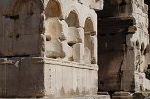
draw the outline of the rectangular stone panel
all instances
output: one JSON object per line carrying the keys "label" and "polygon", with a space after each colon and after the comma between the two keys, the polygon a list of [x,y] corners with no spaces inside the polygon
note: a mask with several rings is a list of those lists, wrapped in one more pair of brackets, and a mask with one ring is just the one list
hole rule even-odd
{"label": "rectangular stone panel", "polygon": [[42,58],[35,58],[29,57],[31,58],[23,58],[21,59],[20,74],[19,78],[20,84],[18,96],[21,97],[41,97],[45,95],[44,84],[44,62]]}
{"label": "rectangular stone panel", "polygon": [[62,91],[63,83],[63,67],[62,66],[58,66],[57,64],[56,73],[55,78],[56,76],[55,80],[56,79],[55,85],[56,83],[56,92],[57,96],[61,96],[63,92],[62,93],[63,89]]}
{"label": "rectangular stone panel", "polygon": [[13,37],[1,37],[2,45],[2,55],[5,56],[13,56],[14,55],[13,48]]}
{"label": "rectangular stone panel", "polygon": [[0,76],[1,74],[0,81],[0,97],[4,97],[6,94],[6,69],[5,62],[8,60],[4,58],[1,58],[0,61]]}
{"label": "rectangular stone panel", "polygon": [[17,38],[13,40],[13,50],[16,56],[17,55],[21,56],[26,55],[39,55],[41,51],[42,47],[42,39],[41,35],[35,34],[33,35],[22,35]]}
{"label": "rectangular stone panel", "polygon": [[133,91],[134,91],[135,84],[134,86],[135,82],[134,84],[134,71],[130,70],[131,71],[127,70],[123,70],[125,71],[121,71],[123,72],[121,80],[122,85],[121,83],[121,86],[122,90],[126,91],[130,91],[128,90]]}
{"label": "rectangular stone panel", "polygon": [[20,59],[18,58],[11,58],[7,59],[5,58],[1,58],[0,61],[0,76],[1,74],[0,81],[0,97],[16,97],[18,93],[19,89],[19,73]]}
{"label": "rectangular stone panel", "polygon": [[[58,65],[55,64],[54,66],[53,61],[51,65],[51,63],[46,63],[44,69],[45,72],[44,75],[45,73],[44,77],[44,81],[45,85],[46,95],[50,96],[51,97],[55,96],[56,94],[56,89],[57,91],[56,86],[56,82],[57,80],[58,82],[58,78],[56,81],[56,68]],[[59,83],[60,82],[63,80],[59,79]],[[62,91],[64,90],[62,89],[61,89]],[[62,94],[61,92],[60,94]]]}
{"label": "rectangular stone panel", "polygon": [[9,18],[10,17],[3,17],[2,19],[3,25],[2,29],[3,27],[3,34],[4,32],[3,36],[10,37],[12,37],[14,34],[14,23],[15,21],[14,20]]}
{"label": "rectangular stone panel", "polygon": [[63,75],[62,73],[63,77],[62,81],[63,79],[63,81],[64,95],[62,96],[71,96],[73,93],[73,68],[69,67],[63,67]]}
{"label": "rectangular stone panel", "polygon": [[19,78],[20,70],[19,72],[20,68],[20,58],[8,58],[6,64],[5,63],[6,69],[5,67],[6,74],[5,78],[6,76],[6,97],[16,97],[19,91],[19,86],[20,88],[19,84],[20,80]]}
{"label": "rectangular stone panel", "polygon": [[79,94],[78,81],[78,76],[77,78],[78,73],[78,69],[77,68],[73,68],[73,90],[75,95]]}

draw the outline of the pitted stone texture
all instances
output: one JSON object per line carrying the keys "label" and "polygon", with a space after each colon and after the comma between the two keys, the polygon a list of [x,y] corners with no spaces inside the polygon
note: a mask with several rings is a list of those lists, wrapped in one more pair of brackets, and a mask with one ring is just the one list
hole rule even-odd
{"label": "pitted stone texture", "polygon": [[83,63],[83,59],[84,51],[84,45],[81,43],[76,43],[78,44],[74,44],[73,47],[73,60],[77,62]]}
{"label": "pitted stone texture", "polygon": [[67,41],[69,44],[73,44],[81,42],[81,39],[78,31],[76,27],[68,27],[68,32]]}
{"label": "pitted stone texture", "polygon": [[42,43],[43,41],[42,36],[37,34],[33,34],[35,35],[22,35],[17,38],[18,39],[13,39],[13,51],[15,54],[13,55],[19,55],[17,56],[26,55],[36,56],[40,55],[42,47]]}
{"label": "pitted stone texture", "polygon": [[51,58],[60,58],[64,57],[64,53],[62,49],[62,45],[60,41],[58,40],[60,39],[56,39],[55,38],[51,39],[51,41],[46,42],[46,53],[45,51],[46,57]]}
{"label": "pitted stone texture", "polygon": [[142,92],[135,92],[133,95],[133,99],[149,99],[148,96],[149,95],[145,92],[146,93]]}
{"label": "pitted stone texture", "polygon": [[64,97],[60,98],[46,97],[42,99],[49,99],[47,98],[56,99],[111,99],[109,95],[85,95],[87,96],[83,96],[79,97],[79,96],[67,98]]}
{"label": "pitted stone texture", "polygon": [[97,42],[97,36],[92,36],[91,39],[91,63],[93,64],[97,64],[97,53],[98,55],[97,49],[98,45],[97,47],[98,40]]}
{"label": "pitted stone texture", "polygon": [[0,8],[0,15],[7,16],[13,16],[11,17],[21,14],[25,14],[23,15],[28,14],[30,13],[31,14],[35,13],[33,14],[41,13],[43,9],[42,2],[39,0],[34,0],[36,1],[30,0],[25,1],[13,0],[5,0],[0,2],[1,3]]}
{"label": "pitted stone texture", "polygon": [[20,70],[19,73],[20,71],[19,76],[19,90],[17,94],[16,93],[17,97],[43,97],[45,94],[44,87],[45,89],[44,84],[44,62],[42,58],[35,58],[29,57],[31,58],[21,58]]}
{"label": "pitted stone texture", "polygon": [[68,29],[67,28],[66,26],[63,26],[67,24],[63,23],[63,20],[60,24],[60,20],[56,17],[57,18],[50,18],[46,20],[45,25],[45,29],[46,29],[45,33],[46,35],[50,35],[50,36],[52,39],[57,38],[58,39],[59,38],[63,40],[66,39],[64,34],[62,33],[67,33],[67,31],[63,31],[64,29]]}
{"label": "pitted stone texture", "polygon": [[84,50],[84,60],[85,64],[91,64],[91,52],[89,48],[85,47]]}
{"label": "pitted stone texture", "polygon": [[133,99],[133,96],[128,92],[115,92],[112,97],[112,99]]}
{"label": "pitted stone texture", "polygon": [[[0,86],[1,90],[0,93],[0,97],[26,97],[39,96],[43,96],[43,92],[42,91],[44,87],[43,88],[43,84],[44,80],[42,80],[43,77],[42,72],[43,74],[42,66],[43,65],[39,64],[41,60],[29,58],[24,59],[24,58],[17,57],[15,58],[9,58],[1,59],[1,65],[0,67],[1,73],[3,76],[1,78]],[[38,68],[34,68],[35,65]],[[39,68],[40,67],[42,68]]]}
{"label": "pitted stone texture", "polygon": [[[45,83],[46,93],[48,96],[61,97],[73,97],[82,95],[95,94],[96,94],[97,86],[96,82],[97,80],[96,74],[97,70],[91,69],[91,70],[86,68],[86,66],[84,70],[82,67],[83,67],[83,64],[80,64],[80,65],[75,62],[69,62],[57,60],[47,59],[45,61],[45,70],[47,75],[45,77]],[[87,86],[89,87],[86,87]]]}
{"label": "pitted stone texture", "polygon": [[18,58],[9,59],[3,58],[2,60],[1,58],[0,68],[1,74],[2,76],[0,82],[0,89],[1,89],[0,93],[0,97],[12,97],[16,96],[17,92],[18,93],[19,88],[18,84],[19,86],[19,73],[20,59]]}
{"label": "pitted stone texture", "polygon": [[64,57],[65,55],[64,60],[67,61],[73,61],[73,48],[72,47],[68,45],[67,41],[63,41],[62,44],[62,49],[64,53]]}
{"label": "pitted stone texture", "polygon": [[77,62],[67,62],[59,60],[60,59],[56,60],[46,58],[32,57],[25,57],[19,58],[21,57],[15,58],[1,58],[0,62],[1,66],[0,67],[1,75],[3,75],[0,79],[0,93],[1,97],[45,97],[43,96],[52,97],[50,96],[57,97],[69,97],[92,94],[96,94],[97,88],[97,83],[96,85],[97,79],[97,70],[98,70],[97,66],[89,65],[91,66],[75,63]]}
{"label": "pitted stone texture", "polygon": [[87,0],[89,1],[85,0],[79,0],[79,2],[85,4],[83,5],[89,6],[94,9],[102,10],[103,8],[103,0],[96,0],[98,1],[92,0]]}

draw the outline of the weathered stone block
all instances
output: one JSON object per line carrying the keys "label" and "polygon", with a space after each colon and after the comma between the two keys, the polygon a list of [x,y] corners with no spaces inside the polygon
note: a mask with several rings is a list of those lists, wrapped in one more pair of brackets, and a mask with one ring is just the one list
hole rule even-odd
{"label": "weathered stone block", "polygon": [[[20,14],[19,17],[15,22],[15,27],[16,25],[15,31],[18,31],[18,34],[21,35],[21,34],[26,35],[36,34],[40,34],[42,26],[42,18],[41,14],[33,14],[31,15],[27,14],[23,15],[25,14]],[[18,25],[19,23],[19,27]],[[17,33],[16,34],[17,36]]]}
{"label": "weathered stone block", "polygon": [[76,27],[68,27],[68,32],[67,41],[69,44],[73,44],[81,42],[81,39],[78,31]]}
{"label": "weathered stone block", "polygon": [[43,97],[45,95],[44,78],[45,74],[44,73],[44,62],[42,58],[35,58],[29,57],[31,58],[22,58],[21,60],[21,64],[19,72],[20,72],[19,75],[19,84],[20,82],[19,90],[17,94],[17,96],[22,97]]}
{"label": "weathered stone block", "polygon": [[78,44],[73,45],[73,59],[74,61],[83,63],[83,59],[84,51],[84,44],[80,43],[76,43]]}
{"label": "weathered stone block", "polygon": [[62,29],[61,33],[59,37],[60,40],[62,41],[67,39],[68,31],[68,25],[65,20],[61,20],[60,22]]}
{"label": "weathered stone block", "polygon": [[133,99],[132,95],[128,92],[115,92],[112,97],[112,99]]}
{"label": "weathered stone block", "polygon": [[47,42],[46,43],[45,47],[46,45],[45,49],[46,47],[46,53],[45,51],[46,57],[51,58],[60,58],[64,57],[64,54],[62,50],[62,45],[59,39],[52,38],[54,39],[50,39],[52,40]]}
{"label": "weathered stone block", "polygon": [[73,68],[73,72],[72,70],[73,74],[73,89],[74,95],[78,95],[79,93],[78,80],[79,79],[77,75],[78,75],[78,68]]}
{"label": "weathered stone block", "polygon": [[38,34],[33,34],[35,35],[21,35],[19,36],[15,39],[13,39],[13,50],[15,54],[13,55],[19,55],[20,56],[27,55],[31,55],[32,57],[32,55],[36,56],[40,55],[42,47],[42,43],[43,41],[42,36]]}
{"label": "weathered stone block", "polygon": [[72,61],[73,59],[73,51],[72,53],[73,48],[68,45],[67,41],[62,41],[62,49],[65,55],[64,60],[68,61]]}
{"label": "weathered stone block", "polygon": [[4,37],[0,38],[2,39],[2,55],[5,56],[13,56],[14,55],[13,48],[13,39],[15,38],[11,37]]}
{"label": "weathered stone block", "polygon": [[1,89],[0,93],[0,97],[16,97],[17,93],[18,95],[19,87],[19,75],[20,59],[18,58],[10,58],[8,59],[4,58],[6,59],[2,58],[0,62],[1,62],[0,65],[1,63],[0,68],[1,74],[2,76],[0,80],[0,89]]}
{"label": "weathered stone block", "polygon": [[60,38],[61,40],[65,40],[66,39],[65,34],[66,33],[68,32],[64,29],[67,27],[64,21],[60,21],[57,17],[55,18],[50,18],[45,21],[45,31],[46,29],[45,34],[47,35],[51,35],[49,36],[53,39],[56,38],[56,39]]}
{"label": "weathered stone block", "polygon": [[15,31],[14,30],[14,20],[6,17],[7,18],[3,17],[2,20],[3,27],[2,27],[4,31],[1,31],[4,33],[3,36],[12,37],[13,36]]}
{"label": "weathered stone block", "polygon": [[5,1],[1,1],[1,12],[2,10],[1,15],[8,15],[12,14],[12,12],[14,5],[16,2],[16,0],[15,1],[13,0],[3,0]]}
{"label": "weathered stone block", "polygon": [[141,92],[137,92],[133,94],[133,99],[148,99],[148,94],[146,93],[141,93],[143,92],[139,93]]}
{"label": "weathered stone block", "polygon": [[84,5],[89,6],[93,9],[102,10],[103,8],[103,0],[96,0],[98,1],[92,0],[87,0],[89,1],[84,0],[80,0],[78,1]]}
{"label": "weathered stone block", "polygon": [[81,41],[84,45],[84,33],[85,35],[84,30],[83,28],[77,28],[78,30],[79,35],[82,41]]}
{"label": "weathered stone block", "polygon": [[111,95],[94,95],[90,97],[93,97],[91,98],[98,99],[111,99],[110,96]]}
{"label": "weathered stone block", "polygon": [[97,40],[97,36],[92,36],[91,39],[91,62],[92,64],[96,64],[97,62],[97,52],[98,54],[97,49],[97,45],[98,41]]}
{"label": "weathered stone block", "polygon": [[[56,90],[56,80],[57,82],[56,77],[56,66],[59,66],[54,63],[55,64],[54,66],[52,61],[52,64],[48,62],[46,62],[44,69],[45,73],[44,78],[45,82],[44,80],[45,86],[45,95],[49,97],[54,97],[57,93],[57,91],[58,87]],[[58,81],[60,82],[63,80]],[[59,97],[59,94],[58,95]]]}
{"label": "weathered stone block", "polygon": [[134,91],[135,90],[134,81],[134,71],[132,70],[123,70],[122,73],[122,81],[121,79],[122,85],[121,83],[122,87],[122,90],[126,91],[131,90],[129,91]]}
{"label": "weathered stone block", "polygon": [[90,8],[98,10],[102,10],[103,8],[103,2],[105,1],[101,0],[97,0],[99,1],[95,1],[95,2],[90,4]]}
{"label": "weathered stone block", "polygon": [[56,82],[55,80],[56,92],[56,93],[59,98],[62,94],[63,96],[63,81],[64,83],[63,76],[64,73],[63,72],[63,67],[61,66],[57,66],[57,68],[55,70],[55,78]]}
{"label": "weathered stone block", "polygon": [[1,74],[0,81],[0,97],[5,97],[6,95],[6,65],[5,65],[7,61],[7,59],[5,58],[1,58],[0,61],[0,76]]}
{"label": "weathered stone block", "polygon": [[18,94],[19,90],[19,86],[20,80],[19,82],[20,79],[19,78],[20,70],[19,72],[20,68],[20,63],[21,65],[20,60],[20,58],[8,58],[6,64],[5,63],[6,69],[5,67],[6,71],[5,69],[6,74],[5,78],[6,80],[5,84],[6,82],[6,97],[14,97]]}
{"label": "weathered stone block", "polygon": [[91,64],[91,50],[87,47],[85,47],[84,50],[84,56],[83,60],[84,58],[84,63],[87,64]]}
{"label": "weathered stone block", "polygon": [[[63,67],[63,74],[62,75],[63,77],[62,77],[62,82],[63,82],[62,90],[64,90],[64,93],[62,93],[63,96],[72,96],[75,93],[73,92],[73,68],[70,67]],[[62,91],[63,92],[63,91]]]}

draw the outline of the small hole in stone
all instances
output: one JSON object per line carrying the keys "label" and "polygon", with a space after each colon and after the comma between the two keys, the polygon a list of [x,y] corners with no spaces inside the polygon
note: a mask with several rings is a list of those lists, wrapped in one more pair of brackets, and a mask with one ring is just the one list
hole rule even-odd
{"label": "small hole in stone", "polygon": [[72,47],[74,44],[75,43],[68,43],[68,45]]}
{"label": "small hole in stone", "polygon": [[18,34],[17,33],[16,38],[19,38],[21,36]]}
{"label": "small hole in stone", "polygon": [[50,41],[47,37],[46,40],[46,41]]}
{"label": "small hole in stone", "polygon": [[9,18],[15,20],[19,19],[19,15],[11,16],[7,16],[7,15],[4,17]]}
{"label": "small hole in stone", "polygon": [[139,47],[139,41],[136,41],[136,46]]}
{"label": "small hole in stone", "polygon": [[50,41],[51,39],[51,37],[50,36],[46,36],[46,41]]}

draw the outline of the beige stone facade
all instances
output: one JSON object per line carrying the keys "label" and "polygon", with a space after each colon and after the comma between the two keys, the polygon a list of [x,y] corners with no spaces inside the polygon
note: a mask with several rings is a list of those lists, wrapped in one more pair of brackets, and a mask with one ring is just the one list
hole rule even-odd
{"label": "beige stone facade", "polygon": [[97,73],[98,69],[97,60],[97,15],[95,10],[102,10],[103,6],[103,0],[38,0],[1,0],[0,3],[0,57],[1,55],[0,62],[0,97],[54,97],[73,97],[89,95],[95,95],[97,92],[98,84],[98,78]]}
{"label": "beige stone facade", "polygon": [[[146,76],[145,71],[150,68],[149,40],[149,30],[148,32],[150,15],[149,6],[150,2],[143,0],[0,0],[0,97],[29,97],[57,99],[111,99],[107,92],[115,94],[111,97],[115,99],[121,96],[130,99],[134,97],[138,97],[138,92],[133,95],[130,92],[150,91],[150,81]],[[97,92],[99,91],[106,91],[104,92]]]}

